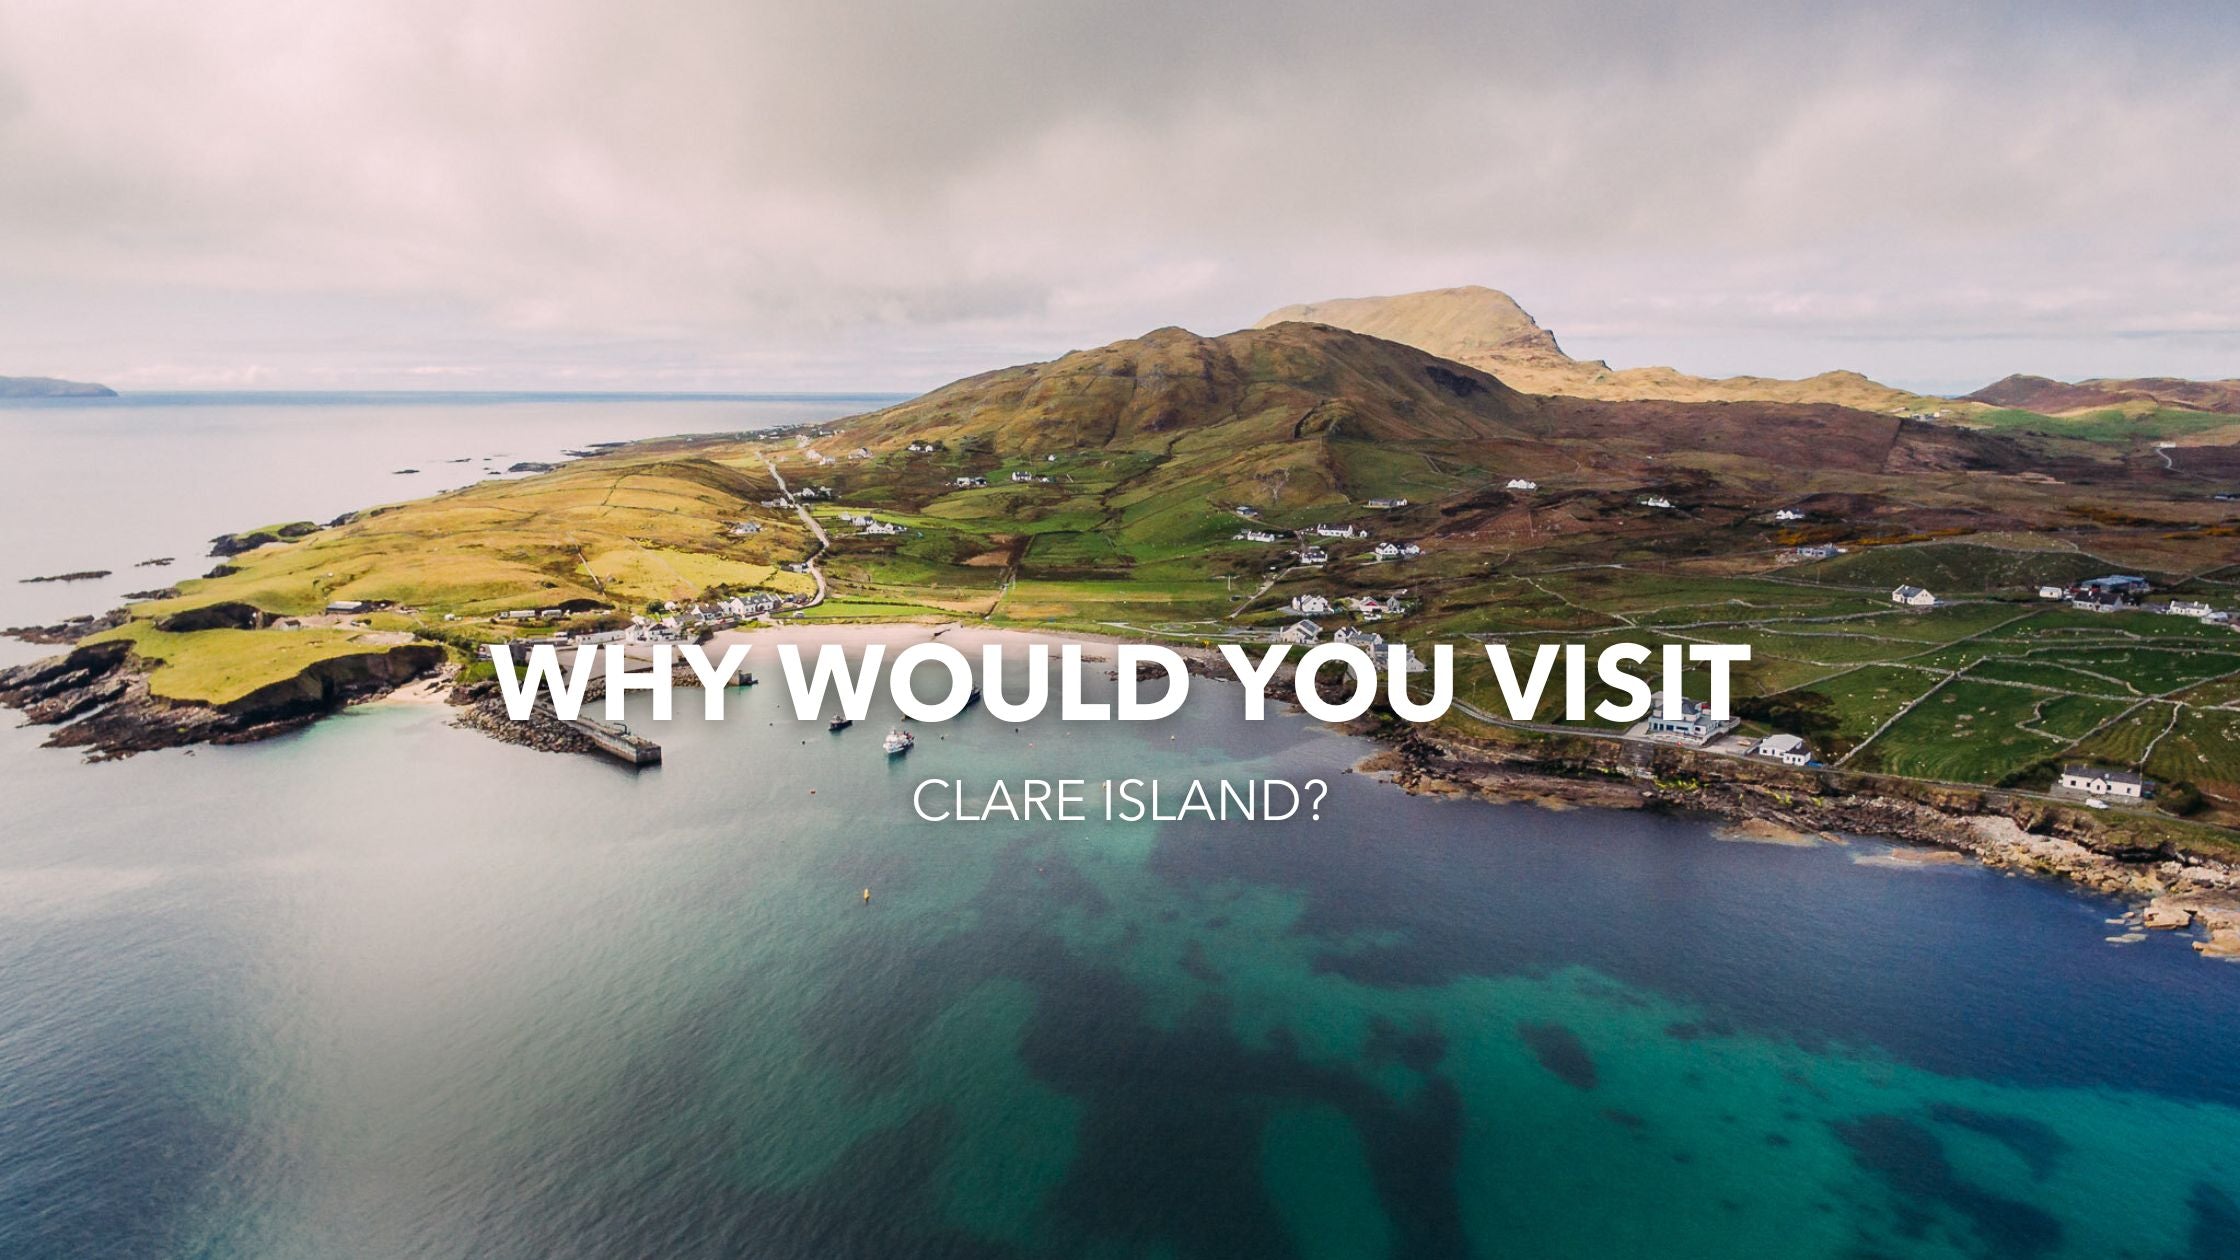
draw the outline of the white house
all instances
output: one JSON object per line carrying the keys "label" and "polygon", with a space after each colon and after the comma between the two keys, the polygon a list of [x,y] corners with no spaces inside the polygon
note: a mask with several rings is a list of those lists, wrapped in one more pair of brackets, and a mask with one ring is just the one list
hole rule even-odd
{"label": "white house", "polygon": [[1382,650],[1385,641],[1381,635],[1345,625],[1333,633],[1332,640],[1337,643],[1359,646],[1374,652]]}
{"label": "white house", "polygon": [[1409,505],[1409,499],[1402,498],[1373,498],[1367,501],[1367,506],[1378,509],[1391,510],[1404,508]]}
{"label": "white house", "polygon": [[1276,543],[1284,540],[1283,536],[1270,531],[1254,529],[1246,529],[1239,532],[1235,535],[1236,540],[1260,543]]}
{"label": "white house", "polygon": [[906,532],[906,527],[901,524],[871,520],[862,526],[862,533],[867,536],[886,536],[899,535]]}
{"label": "white house", "polygon": [[1422,550],[1419,545],[1412,543],[1400,543],[1385,542],[1376,544],[1372,553],[1377,561],[1393,561],[1421,556]]}
{"label": "white house", "polygon": [[1937,601],[1933,594],[1924,588],[1904,584],[1892,592],[1891,601],[1895,604],[1907,607],[1923,608],[1934,607]]}
{"label": "white house", "polygon": [[1328,597],[1318,594],[1303,594],[1292,597],[1289,606],[1291,612],[1312,615],[1327,615],[1333,611],[1333,604]]}
{"label": "white house", "polygon": [[762,527],[759,523],[750,521],[741,521],[730,524],[729,533],[733,536],[752,536],[762,532]]}
{"label": "white house", "polygon": [[1285,642],[1297,644],[1313,644],[1321,638],[1321,627],[1313,620],[1303,619],[1281,631],[1278,638]]}
{"label": "white house", "polygon": [[2214,611],[2208,604],[2198,601],[2174,600],[2166,607],[2166,612],[2171,615],[2206,618]]}
{"label": "white house", "polygon": [[1397,616],[1408,610],[1405,601],[1396,596],[1381,597],[1369,595],[1344,600],[1344,604],[1364,620],[1378,620],[1385,616]]}
{"label": "white house", "polygon": [[1675,506],[1668,498],[1653,495],[1640,498],[1639,505],[1660,510],[1671,509]]}
{"label": "white house", "polygon": [[1313,526],[1312,533],[1323,537],[1344,538],[1367,537],[1366,531],[1360,530],[1349,524],[1326,524]]}
{"label": "white house", "polygon": [[1329,554],[1320,547],[1311,545],[1302,549],[1299,554],[1300,563],[1307,565],[1322,565],[1327,563],[1329,559]]}
{"label": "white house", "polygon": [[1506,483],[1506,489],[1514,491],[1535,491],[1539,488],[1537,482],[1529,479],[1521,478],[1513,478]]}
{"label": "white house", "polygon": [[2084,765],[2070,765],[2063,768],[2059,784],[2061,788],[2083,792],[2095,797],[2112,797],[2136,800],[2143,799],[2148,782],[2138,773]]}
{"label": "white house", "polygon": [[2037,594],[2040,599],[2051,600],[2060,600],[2065,598],[2067,594],[2066,588],[2056,585],[2042,585],[2037,589]]}
{"label": "white house", "polygon": [[983,476],[961,476],[953,479],[952,485],[958,488],[967,488],[984,487],[988,485],[987,479]]}
{"label": "white house", "polygon": [[1801,767],[1806,765],[1813,759],[1810,749],[1800,737],[1786,733],[1771,735],[1760,741],[1753,750],[1753,755],[1774,759],[1788,765]]}
{"label": "white house", "polygon": [[1683,696],[1678,701],[1680,716],[1676,718],[1664,717],[1664,698],[1661,693],[1653,693],[1646,725],[1647,734],[1700,745],[1729,731],[1740,723],[1737,718],[1713,719],[1703,706]]}
{"label": "white house", "polygon": [[1773,514],[1773,520],[1777,522],[1795,522],[1805,519],[1805,513],[1790,509],[1780,509]]}

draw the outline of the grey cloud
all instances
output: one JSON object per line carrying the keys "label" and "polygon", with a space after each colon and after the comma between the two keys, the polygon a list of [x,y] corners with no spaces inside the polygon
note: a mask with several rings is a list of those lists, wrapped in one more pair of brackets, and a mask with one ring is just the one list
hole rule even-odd
{"label": "grey cloud", "polygon": [[546,383],[908,387],[1175,322],[1217,332],[1290,300],[1478,281],[1511,289],[1579,353],[1713,370],[1801,372],[1846,364],[1902,380],[1958,379],[2010,370],[2239,372],[2240,26],[2227,5],[1874,6],[1826,17],[1740,5],[1026,3],[274,6],[261,4],[54,6],[0,3],[0,367],[155,382],[231,379],[254,363],[276,384],[375,384],[439,372],[494,385]]}

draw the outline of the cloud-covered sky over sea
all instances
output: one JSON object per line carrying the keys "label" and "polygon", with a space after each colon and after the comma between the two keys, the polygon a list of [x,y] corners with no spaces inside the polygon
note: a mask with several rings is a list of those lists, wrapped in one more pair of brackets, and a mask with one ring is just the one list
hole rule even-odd
{"label": "cloud-covered sky over sea", "polygon": [[1474,283],[1508,290],[1577,355],[1711,373],[1803,374],[1842,366],[1912,387],[1969,389],[2002,374],[2240,376],[2240,7],[2222,3],[1788,6],[1670,3],[1064,3],[991,0],[921,3],[58,3],[0,0],[0,373],[66,375],[130,387],[910,389],[1167,325],[1227,332],[1286,302]]}

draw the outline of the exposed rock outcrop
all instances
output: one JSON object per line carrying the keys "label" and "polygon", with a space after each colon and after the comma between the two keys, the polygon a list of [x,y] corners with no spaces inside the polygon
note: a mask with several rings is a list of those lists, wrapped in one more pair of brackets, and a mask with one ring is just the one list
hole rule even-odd
{"label": "exposed rock outcrop", "polygon": [[221,535],[211,540],[209,555],[215,557],[230,557],[273,543],[293,540],[319,531],[323,527],[312,521],[299,521],[275,527]]}
{"label": "exposed rock outcrop", "polygon": [[144,751],[192,744],[249,742],[298,728],[350,702],[387,692],[445,663],[445,649],[431,644],[406,644],[314,661],[292,678],[259,689],[221,706],[179,701],[155,695],[128,642],[117,640],[79,646],[66,654],[0,672],[0,703],[22,710],[31,723],[57,727],[46,742],[50,747],[83,748],[99,760]]}

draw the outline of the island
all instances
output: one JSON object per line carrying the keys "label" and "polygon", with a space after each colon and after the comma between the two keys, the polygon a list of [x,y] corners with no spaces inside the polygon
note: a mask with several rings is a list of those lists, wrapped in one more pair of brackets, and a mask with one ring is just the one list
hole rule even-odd
{"label": "island", "polygon": [[[0,674],[0,698],[55,728],[50,742],[107,756],[195,741],[255,739],[435,672],[467,710],[489,697],[488,644],[684,641],[763,622],[947,622],[1164,642],[1208,656],[1222,642],[1499,643],[1525,655],[1545,642],[1747,642],[1734,719],[1715,722],[1696,707],[1626,726],[1511,720],[1481,651],[1458,651],[1455,711],[1431,727],[1373,716],[1358,727],[1383,743],[1370,764],[1412,790],[1717,812],[1775,833],[1862,832],[1922,840],[2150,902],[2159,925],[2205,924],[2204,952],[2240,953],[2240,528],[2240,415],[2216,390],[1998,387],[1975,399],[1925,399],[1856,377],[1606,380],[1479,289],[1301,307],[1297,317],[1213,337],[1177,328],[961,380],[906,403],[830,423],[599,446],[572,463],[337,518],[248,528],[214,541],[219,567],[73,630],[67,654]],[[1500,370],[1517,355],[1545,393],[1518,390]]]}

